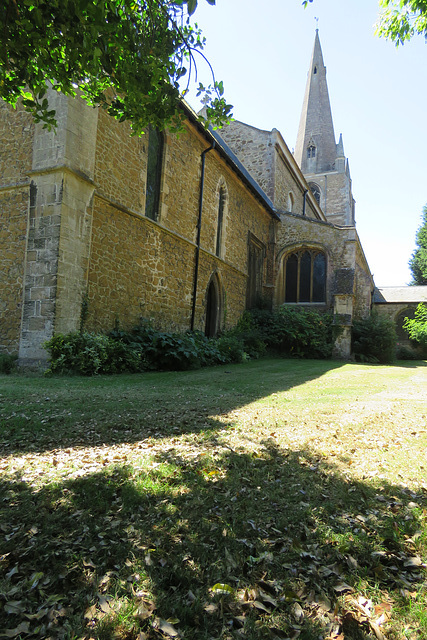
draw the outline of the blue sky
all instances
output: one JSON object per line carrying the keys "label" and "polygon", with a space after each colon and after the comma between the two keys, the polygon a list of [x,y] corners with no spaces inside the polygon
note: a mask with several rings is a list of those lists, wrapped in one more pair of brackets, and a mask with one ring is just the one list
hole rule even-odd
{"label": "blue sky", "polygon": [[[205,51],[219,81],[223,79],[227,101],[234,105],[233,115],[237,119],[264,130],[279,129],[291,150],[295,144],[304,92],[317,23],[325,64],[336,138],[342,133],[345,153],[349,160],[356,207],[356,226],[377,286],[407,285],[412,278],[407,263],[415,247],[415,233],[421,222],[422,207],[427,203],[427,45],[421,36],[397,49],[392,43],[376,37],[373,32],[379,9],[376,0],[316,0],[305,10],[299,0],[217,0],[216,7],[200,0],[194,17],[207,39]],[[198,68],[200,82],[209,83],[208,66],[200,60]],[[197,110],[201,107],[193,92],[186,99]]]}

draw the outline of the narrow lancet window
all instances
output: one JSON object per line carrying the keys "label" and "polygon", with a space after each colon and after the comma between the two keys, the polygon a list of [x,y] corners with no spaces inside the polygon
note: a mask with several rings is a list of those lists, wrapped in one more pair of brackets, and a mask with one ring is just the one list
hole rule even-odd
{"label": "narrow lancet window", "polygon": [[147,167],[146,194],[145,215],[152,220],[157,220],[159,213],[160,195],[161,177],[163,153],[163,136],[161,132],[154,127],[150,127],[149,130]]}
{"label": "narrow lancet window", "polygon": [[226,197],[226,192],[224,187],[220,187],[219,198],[218,215],[217,224],[216,250],[216,256],[221,257],[222,251],[223,229],[224,217],[224,213]]}

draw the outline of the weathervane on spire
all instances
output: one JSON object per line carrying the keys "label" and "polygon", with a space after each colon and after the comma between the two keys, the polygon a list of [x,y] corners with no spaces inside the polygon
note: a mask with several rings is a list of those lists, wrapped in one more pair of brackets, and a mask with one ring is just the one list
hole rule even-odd
{"label": "weathervane on spire", "polygon": [[314,18],[316,22],[316,31],[317,33],[318,29],[319,18],[317,17]]}

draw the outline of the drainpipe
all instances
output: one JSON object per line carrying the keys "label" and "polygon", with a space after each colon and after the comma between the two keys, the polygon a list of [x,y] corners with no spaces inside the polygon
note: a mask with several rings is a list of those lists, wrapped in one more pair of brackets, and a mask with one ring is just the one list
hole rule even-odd
{"label": "drainpipe", "polygon": [[201,225],[202,219],[203,197],[205,165],[205,157],[207,153],[215,148],[215,141],[213,141],[211,146],[203,151],[201,154],[201,175],[200,182],[199,205],[197,228],[196,253],[195,254],[195,264],[193,288],[192,305],[191,322],[190,327],[191,331],[194,331],[194,327],[196,304],[196,300],[198,281],[199,258],[200,252]]}
{"label": "drainpipe", "polygon": [[303,211],[302,215],[305,216],[306,214],[306,197],[308,192],[307,188],[304,192],[303,197]]}

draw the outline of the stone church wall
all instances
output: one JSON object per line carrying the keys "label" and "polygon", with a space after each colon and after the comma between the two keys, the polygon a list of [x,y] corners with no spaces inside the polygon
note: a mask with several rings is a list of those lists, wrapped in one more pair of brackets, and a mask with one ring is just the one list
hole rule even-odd
{"label": "stone church wall", "polygon": [[[298,247],[312,247],[322,249],[327,257],[327,296],[325,308],[332,310],[334,306],[334,297],[339,296],[349,297],[356,300],[353,311],[357,316],[366,315],[370,310],[372,280],[363,255],[360,251],[358,238],[354,228],[340,228],[328,223],[312,220],[305,217],[289,214],[281,214],[282,223],[278,229],[277,240],[277,266],[276,305],[282,304],[284,285],[281,272],[283,257],[291,250]],[[359,252],[359,260],[355,260]]]}
{"label": "stone church wall", "polygon": [[19,107],[15,110],[5,103],[0,103],[0,143],[1,147],[0,158],[0,346],[7,352],[17,352],[20,334],[25,273],[25,259],[29,208],[30,176],[34,130],[34,123],[32,117]]}
{"label": "stone church wall", "polygon": [[[87,329],[109,330],[117,323],[126,329],[145,317],[164,329],[188,330],[191,322],[201,171],[201,155],[214,141],[190,115],[180,136],[165,133],[158,214],[156,221],[144,216],[149,135],[131,138],[129,125],[112,120],[103,110],[92,110],[79,99],[70,99],[53,92],[53,106],[57,111],[58,129],[50,132],[33,123],[29,115],[0,105],[0,132],[3,144],[0,155],[0,348],[19,353],[22,359],[46,359],[42,344],[55,332],[69,332],[79,328],[83,299],[88,302]],[[283,302],[283,258],[292,248],[311,247],[323,250],[327,258],[327,300],[320,308],[333,310],[349,331],[352,316],[363,316],[369,311],[372,280],[354,227],[339,228],[326,221],[278,130],[266,132],[235,121],[220,134],[281,212],[279,221],[245,175],[219,145],[205,153],[205,164],[199,269],[196,302],[195,329],[205,330],[209,283],[215,281],[219,297],[217,329],[235,325],[246,306],[248,283],[255,283],[250,299],[255,301],[258,295],[279,305]],[[216,247],[219,204],[224,203],[223,232],[219,254]]]}
{"label": "stone church wall", "polygon": [[[166,134],[158,221],[145,218],[145,186],[147,166],[147,138],[129,137],[129,126],[114,121],[101,110],[90,109],[81,101],[52,93],[53,105],[57,112],[58,128],[50,132],[33,123],[30,116],[1,104],[0,131],[2,138],[0,199],[1,205],[0,250],[0,347],[11,352],[19,351],[22,359],[42,359],[47,356],[41,345],[55,332],[78,330],[83,300],[87,294],[88,306],[87,328],[109,330],[117,321],[123,326],[130,326],[142,317],[152,318],[159,326],[184,330],[190,328],[201,171],[201,154],[213,141],[196,125],[187,123],[187,130],[179,136]],[[196,303],[195,329],[205,329],[207,290],[213,276],[220,287],[219,327],[231,326],[237,322],[246,305],[249,239],[255,240],[263,258],[262,288],[265,295],[272,296],[274,269],[273,254],[276,222],[260,198],[255,195],[217,149],[206,154],[199,273]],[[216,256],[217,224],[220,190],[226,194],[221,252]]]}
{"label": "stone church wall", "polygon": [[[295,177],[295,166],[289,162],[284,153],[280,144],[276,142],[275,149],[275,163],[274,170],[275,176],[274,180],[276,193],[274,203],[278,210],[302,215],[304,210],[304,193],[306,189],[305,181]],[[311,192],[307,191],[305,199],[305,215],[307,218],[316,219],[317,204]]]}
{"label": "stone church wall", "polygon": [[273,203],[275,196],[274,171],[275,154],[274,145],[269,131],[264,131],[238,121],[234,121],[221,129],[220,134],[222,138],[239,159]]}
{"label": "stone church wall", "polygon": [[[281,211],[302,214],[304,209],[304,193],[307,187],[304,179],[279,131],[275,128],[271,131],[263,131],[239,121],[235,121],[221,129],[220,133],[225,142],[238,157],[245,167],[261,187],[277,209]],[[315,219],[319,216],[317,205],[311,193],[307,193],[305,204],[305,216]]]}
{"label": "stone church wall", "polygon": [[[200,183],[201,152],[209,147],[207,140],[189,123],[186,132],[176,136],[166,134],[158,222],[144,216],[147,138],[130,138],[125,127],[100,114],[98,126],[95,172],[97,187],[94,200],[90,258],[88,276],[88,328],[108,330],[118,321],[121,326],[132,326],[142,317],[152,319],[157,326],[186,331],[190,326]],[[213,274],[217,275],[222,290],[221,325],[230,326],[236,322],[245,308],[247,275],[248,233],[253,234],[268,250],[271,232],[272,218],[224,162],[216,151],[210,151],[206,156],[201,235],[201,247],[196,310],[196,328],[204,330],[207,287]],[[221,185],[227,192],[221,257],[215,256],[219,192]]]}
{"label": "stone church wall", "polygon": [[373,279],[359,240],[358,238],[356,248],[355,296],[354,311],[354,318],[359,319],[365,317],[369,314],[371,308],[373,291]]}
{"label": "stone church wall", "polygon": [[2,213],[0,223],[0,346],[6,351],[12,353],[18,350],[21,323],[23,292],[26,243],[28,214],[29,187],[21,187],[20,189],[0,190],[0,209]]}
{"label": "stone church wall", "polygon": [[352,198],[351,191],[351,182],[346,173],[332,171],[325,174],[308,174],[305,176],[308,183],[314,183],[318,185],[321,191],[320,204],[325,215],[328,221],[334,224],[345,226],[346,225],[352,226],[354,222],[351,207]]}

